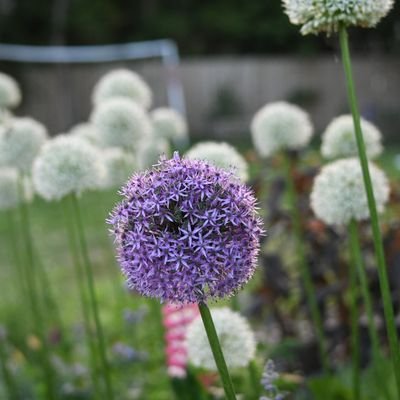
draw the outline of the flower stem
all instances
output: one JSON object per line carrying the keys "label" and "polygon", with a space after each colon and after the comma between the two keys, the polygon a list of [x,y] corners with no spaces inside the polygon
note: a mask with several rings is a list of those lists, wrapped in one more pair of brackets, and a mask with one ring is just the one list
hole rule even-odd
{"label": "flower stem", "polygon": [[84,231],[79,202],[76,194],[71,195],[72,201],[72,206],[77,230],[80,249],[84,263],[84,269],[88,285],[89,299],[95,325],[96,332],[99,348],[99,353],[105,385],[107,400],[113,400],[114,396],[111,378],[111,372],[107,358],[104,334],[99,315],[97,299],[94,282],[93,269],[89,255]]}
{"label": "flower stem", "polygon": [[50,357],[45,330],[45,323],[41,308],[36,279],[37,269],[35,264],[35,260],[32,239],[32,234],[30,222],[29,208],[25,200],[24,183],[22,175],[19,182],[20,206],[19,204],[20,214],[21,231],[23,235],[24,252],[26,256],[26,264],[24,270],[28,287],[29,300],[34,323],[34,327],[42,345],[41,353],[41,357],[43,365],[43,373],[46,384],[46,398],[50,400],[56,399],[55,390],[54,374],[50,362]]}
{"label": "flower stem", "polygon": [[303,241],[304,235],[302,230],[300,214],[298,208],[297,194],[293,177],[290,159],[288,155],[284,155],[285,161],[285,166],[287,189],[290,210],[293,227],[293,232],[295,237],[296,245],[297,260],[300,266],[300,270],[306,294],[308,305],[310,310],[318,344],[321,362],[323,368],[325,373],[329,374],[330,369],[328,359],[321,315],[318,304],[315,287],[312,278],[311,272],[308,264],[306,260],[306,256]]}
{"label": "flower stem", "polygon": [[15,382],[14,378],[8,368],[6,359],[7,359],[5,348],[4,350],[5,342],[4,338],[0,338],[0,367],[3,377],[4,387],[9,399],[12,400],[17,400],[20,398],[18,389]]}
{"label": "flower stem", "polygon": [[231,378],[229,374],[228,370],[217,334],[210,311],[206,303],[199,303],[199,309],[207,335],[214,358],[216,364],[222,381],[226,397],[227,400],[236,400],[236,397]]}
{"label": "flower stem", "polygon": [[260,377],[261,375],[257,366],[256,362],[253,360],[249,363],[248,369],[249,373],[249,379],[254,399],[258,399],[260,397],[261,387],[261,379]]}
{"label": "flower stem", "polygon": [[77,236],[71,215],[72,213],[72,199],[64,199],[64,211],[65,221],[67,228],[68,239],[70,250],[72,256],[78,287],[83,317],[85,333],[90,360],[91,370],[91,375],[95,396],[99,393],[99,388],[97,376],[97,355],[95,343],[92,339],[91,334],[90,311],[87,297],[87,292],[85,286],[85,275],[79,253],[79,245],[77,241]]}
{"label": "flower stem", "polygon": [[347,29],[343,24],[339,31],[340,44],[342,55],[342,59],[346,80],[349,103],[353,117],[356,138],[360,162],[367,196],[368,204],[371,220],[372,231],[378,271],[385,318],[393,365],[396,380],[398,396],[400,397],[400,360],[399,341],[396,329],[392,299],[390,289],[386,264],[383,244],[376,203],[373,190],[364,140],[361,127],[361,119],[359,111],[353,76]]}
{"label": "flower stem", "polygon": [[[349,224],[349,229],[352,252],[352,261],[355,265],[361,286],[361,291],[363,299],[364,305],[366,309],[368,324],[368,330],[372,347],[372,359],[376,375],[382,382],[386,379],[379,365],[382,359],[382,354],[380,348],[379,337],[377,328],[374,319],[372,296],[369,289],[367,275],[363,264],[358,227],[357,222],[353,220]],[[390,400],[390,395],[386,386],[387,385],[381,385],[386,399]]]}
{"label": "flower stem", "polygon": [[358,244],[353,234],[350,234],[350,252],[352,261],[350,271],[350,303],[351,325],[351,336],[352,358],[352,362],[353,396],[354,400],[360,400],[361,398],[360,364],[360,342],[359,319],[358,307],[357,303],[358,297],[358,288],[357,273],[359,262]]}

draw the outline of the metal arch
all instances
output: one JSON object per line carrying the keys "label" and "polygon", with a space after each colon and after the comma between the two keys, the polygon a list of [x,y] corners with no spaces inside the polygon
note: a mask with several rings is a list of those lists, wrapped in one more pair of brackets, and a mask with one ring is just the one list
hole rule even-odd
{"label": "metal arch", "polygon": [[160,57],[163,65],[167,70],[167,94],[169,105],[178,111],[183,115],[186,115],[184,95],[182,83],[176,73],[176,68],[179,66],[180,60],[178,49],[174,41],[167,39],[131,43],[106,45],[84,46],[34,46],[28,45],[0,44],[0,61],[27,62],[27,63],[66,64],[107,62],[127,60],[134,60]]}

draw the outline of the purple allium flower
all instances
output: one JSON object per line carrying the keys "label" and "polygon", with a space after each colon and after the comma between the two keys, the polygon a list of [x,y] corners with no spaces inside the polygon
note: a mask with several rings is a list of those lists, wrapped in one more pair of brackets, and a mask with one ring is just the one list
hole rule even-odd
{"label": "purple allium flower", "polygon": [[250,189],[238,181],[231,173],[212,166],[204,161],[182,159],[176,152],[171,160],[162,159],[153,169],[133,176],[122,190],[123,200],[115,208],[108,222],[112,225],[118,249],[118,259],[129,286],[146,296],[159,298],[163,301],[182,304],[203,302],[210,298],[217,298],[231,295],[250,279],[256,267],[256,261],[259,250],[259,237],[263,232],[261,220],[256,213],[256,200]]}

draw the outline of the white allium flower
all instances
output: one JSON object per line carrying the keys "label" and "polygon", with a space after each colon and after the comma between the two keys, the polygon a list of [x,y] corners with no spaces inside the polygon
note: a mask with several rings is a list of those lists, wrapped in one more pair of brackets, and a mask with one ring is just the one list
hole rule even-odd
{"label": "white allium flower", "polygon": [[92,99],[94,104],[98,104],[111,98],[128,98],[135,102],[147,110],[151,106],[152,100],[152,94],[150,89],[146,82],[135,72],[125,69],[116,69],[104,75],[97,83],[93,91]]}
{"label": "white allium flower", "polygon": [[[256,343],[254,334],[246,319],[236,312],[225,307],[211,309],[212,316],[225,358],[228,368],[246,367],[251,360],[255,358]],[[187,341],[188,357],[190,362],[197,367],[216,371],[217,369],[201,317],[197,317],[188,327],[187,336]]]}
{"label": "white allium flower", "polygon": [[301,25],[301,30],[302,34],[317,34],[320,32],[325,32],[329,34],[338,31],[340,24],[347,26],[357,26],[367,28],[376,26],[379,21],[388,14],[394,3],[394,0],[283,0],[283,4],[287,15],[292,23],[296,25]]}
{"label": "white allium flower", "polygon": [[0,108],[13,108],[19,105],[21,101],[21,92],[18,84],[15,79],[8,75],[0,72]]}
{"label": "white allium flower", "polygon": [[297,106],[284,102],[276,102],[267,104],[254,115],[251,125],[251,131],[254,146],[261,156],[268,157],[279,151],[284,149],[295,150],[302,148],[308,144],[313,134],[313,127],[309,116],[304,110]]}
{"label": "white allium flower", "polygon": [[[14,168],[10,168],[6,167],[4,168],[0,168],[0,210],[6,210],[14,208],[20,203],[21,195],[19,191],[19,184],[18,180],[19,178],[18,171]],[[33,197],[32,185],[29,179],[25,177],[23,181],[23,186],[25,201],[31,201]]]}
{"label": "white allium flower", "polygon": [[101,103],[95,108],[91,116],[91,120],[99,136],[99,143],[105,147],[120,147],[126,150],[132,151],[136,148],[139,141],[151,135],[152,131],[151,124],[147,115],[143,108],[139,106],[131,100],[124,98],[115,98]]}
{"label": "white allium flower", "polygon": [[159,160],[161,155],[164,155],[168,157],[171,155],[171,149],[169,143],[165,138],[161,137],[156,137],[155,135],[151,135],[148,137],[144,138],[138,142],[137,147],[136,156],[139,169],[146,169],[156,164]]}
{"label": "white allium flower", "polygon": [[104,166],[101,161],[99,150],[84,140],[76,137],[64,135],[61,135],[47,142],[34,162],[32,175],[34,187],[37,193],[47,200],[57,200],[71,193],[79,193],[85,190],[98,188],[104,178]]}
{"label": "white allium flower", "polygon": [[[311,206],[316,216],[329,225],[346,225],[352,220],[365,220],[369,218],[369,210],[362,172],[359,159],[357,158],[349,158],[335,161],[323,167],[318,175],[315,179],[311,195]],[[384,172],[371,163],[369,164],[374,193],[379,213],[383,211],[389,196],[389,184]]]}
{"label": "white allium flower", "polygon": [[70,135],[81,138],[88,141],[91,144],[97,146],[99,145],[99,135],[96,129],[93,124],[88,122],[83,122],[85,123],[80,123],[71,128],[69,132]]}
{"label": "white allium flower", "polygon": [[[358,156],[358,151],[352,115],[343,115],[334,119],[328,126],[322,136],[322,142],[321,151],[323,156],[330,159]],[[361,119],[361,124],[366,150],[368,157],[372,159],[380,155],[382,151],[381,134],[377,127],[364,119]]]}
{"label": "white allium flower", "polygon": [[248,178],[248,164],[242,155],[231,145],[225,142],[204,141],[206,142],[201,142],[195,145],[186,153],[186,157],[190,159],[195,159],[208,161],[217,166],[226,170],[232,170],[242,181],[246,181]]}
{"label": "white allium flower", "polygon": [[16,168],[24,172],[29,172],[33,162],[40,149],[47,139],[47,132],[45,127],[37,121],[28,117],[23,118],[15,118],[8,124],[8,128],[0,132],[0,165],[3,165]]}
{"label": "white allium flower", "polygon": [[105,189],[119,187],[128,180],[128,179],[137,168],[137,163],[133,154],[125,152],[119,148],[108,148],[101,151],[101,158],[104,164],[105,168],[105,172],[103,180],[101,183],[101,187]]}
{"label": "white allium flower", "polygon": [[18,177],[18,171],[12,168],[0,168],[0,210],[6,210],[17,206],[19,202]]}
{"label": "white allium flower", "polygon": [[176,146],[182,146],[188,142],[188,130],[187,123],[184,117],[172,108],[161,107],[156,109],[151,112],[150,116],[154,131],[155,135],[165,138],[171,142]]}

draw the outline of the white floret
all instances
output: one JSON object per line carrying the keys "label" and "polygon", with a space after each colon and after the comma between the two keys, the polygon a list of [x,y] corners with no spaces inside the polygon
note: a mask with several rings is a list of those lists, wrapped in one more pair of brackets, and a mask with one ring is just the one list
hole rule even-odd
{"label": "white floret", "polygon": [[32,175],[34,187],[38,194],[47,200],[58,200],[69,194],[74,193],[78,194],[85,190],[98,188],[101,184],[104,178],[104,166],[101,161],[99,151],[85,140],[71,136],[61,135],[47,142],[34,162]]}
{"label": "white floret", "polygon": [[185,145],[188,141],[188,130],[187,123],[184,117],[172,108],[166,108],[158,108],[152,111],[150,115],[151,120],[153,127],[154,134],[159,137],[162,137],[166,139],[176,146],[180,146]]}
{"label": "white floret", "polygon": [[[369,219],[369,211],[360,162],[357,158],[352,158],[335,161],[323,167],[318,175],[315,179],[311,195],[311,206],[317,217],[329,225],[346,225],[353,219],[359,221]],[[389,196],[389,184],[384,172],[370,162],[369,166],[378,212],[383,212]]]}
{"label": "white floret", "polygon": [[283,0],[283,4],[287,15],[292,23],[296,25],[300,25],[302,34],[317,34],[320,32],[325,32],[329,34],[338,31],[340,25],[343,24],[347,27],[352,26],[357,26],[367,28],[376,26],[380,20],[386,16],[393,6],[394,0]]}
{"label": "white floret", "polygon": [[[235,368],[246,367],[255,356],[256,346],[255,336],[246,319],[236,312],[231,311],[229,308],[213,308],[211,312],[214,323],[225,358],[228,368]],[[188,356],[189,360],[194,366],[214,371],[218,370],[217,369],[214,359],[204,327],[201,317],[197,317],[188,327],[187,336],[187,342]]]}
{"label": "white floret", "polygon": [[14,118],[7,124],[7,128],[0,131],[0,165],[12,167],[29,174],[34,159],[47,139],[47,130],[40,122],[28,117],[23,118]]}
{"label": "white floret", "polygon": [[0,108],[13,108],[19,105],[21,101],[21,92],[18,84],[15,79],[8,75],[0,72]]}
{"label": "white floret", "polygon": [[105,172],[101,187],[105,189],[119,187],[128,180],[128,179],[137,169],[137,162],[133,154],[125,152],[119,148],[108,148],[101,151],[101,159],[104,164],[105,168]]}
{"label": "white floret", "polygon": [[[329,159],[352,157],[358,155],[358,151],[353,120],[352,115],[343,115],[334,119],[328,126],[322,136],[322,141],[321,152],[323,156]],[[361,119],[361,125],[366,151],[369,158],[372,159],[380,155],[383,149],[381,143],[382,137],[381,133],[376,126],[364,119]]]}
{"label": "white floret", "polygon": [[146,169],[156,164],[159,160],[160,156],[164,155],[168,157],[171,155],[171,150],[169,142],[164,137],[158,137],[153,134],[143,139],[138,142],[137,147],[136,156],[139,169]]}
{"label": "white floret", "polygon": [[309,142],[313,134],[313,127],[309,116],[304,110],[297,106],[284,102],[277,102],[267,104],[258,111],[254,116],[251,125],[251,131],[254,147],[262,157],[268,157],[281,150],[298,150],[306,146]]}
{"label": "white floret", "polygon": [[126,98],[115,98],[101,103],[95,108],[91,116],[91,120],[98,134],[100,144],[104,147],[119,147],[132,152],[136,149],[138,141],[144,139],[152,134],[152,128],[148,117],[144,109],[132,101]]}
{"label": "white floret", "polygon": [[112,98],[127,98],[135,102],[139,105],[146,109],[150,108],[152,101],[152,94],[150,88],[140,75],[127,69],[117,69],[108,73],[101,78],[96,85],[93,91],[92,100],[95,105]]}
{"label": "white floret", "polygon": [[99,140],[99,135],[96,129],[93,124],[88,122],[83,122],[85,123],[80,123],[74,126],[70,129],[69,134],[72,136],[78,137],[88,141],[91,144],[96,146],[100,145]]}
{"label": "white floret", "polygon": [[242,181],[246,181],[248,178],[248,164],[244,158],[234,147],[227,143],[221,142],[205,141],[207,142],[201,142],[193,146],[186,154],[186,158],[208,161],[216,166],[234,172]]}

